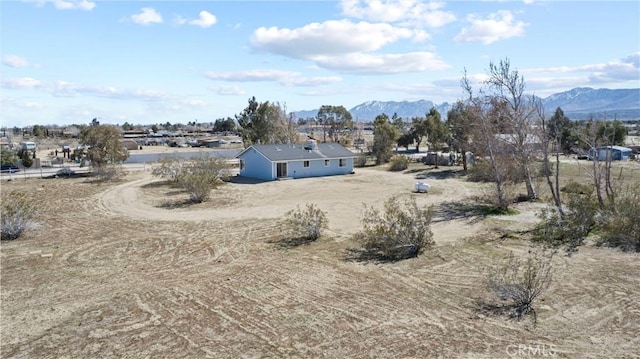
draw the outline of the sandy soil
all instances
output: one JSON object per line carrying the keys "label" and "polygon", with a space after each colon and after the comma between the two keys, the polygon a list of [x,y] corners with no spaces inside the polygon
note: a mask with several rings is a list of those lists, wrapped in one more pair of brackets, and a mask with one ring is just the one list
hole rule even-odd
{"label": "sandy soil", "polygon": [[[518,348],[543,349],[560,357],[585,358],[632,358],[640,356],[640,263],[637,255],[586,247],[573,257],[556,257],[556,281],[538,304],[538,325],[480,313],[475,301],[484,298],[481,269],[509,250],[524,252],[528,248],[525,241],[500,238],[505,231],[531,228],[540,204],[519,204],[520,215],[482,218],[459,210],[459,203],[470,204],[490,187],[465,181],[446,169],[424,173],[434,190],[427,194],[412,193],[416,173],[392,173],[376,169],[360,169],[354,175],[258,183],[236,180],[216,191],[211,202],[189,206],[184,205],[185,194],[150,177],[149,172],[132,172],[121,182],[104,184],[85,179],[28,179],[1,183],[3,196],[11,190],[24,190],[41,208],[40,224],[19,240],[1,244],[1,356],[20,358],[100,357],[233,358],[281,357],[330,358],[526,357]],[[358,230],[363,205],[379,206],[390,197],[415,196],[420,203],[434,206],[436,217],[432,228],[437,245],[416,259],[382,264],[350,260],[347,249],[356,246],[349,237]],[[281,236],[274,220],[290,209],[312,202],[329,213],[329,233],[315,243],[287,249],[277,243]]]}

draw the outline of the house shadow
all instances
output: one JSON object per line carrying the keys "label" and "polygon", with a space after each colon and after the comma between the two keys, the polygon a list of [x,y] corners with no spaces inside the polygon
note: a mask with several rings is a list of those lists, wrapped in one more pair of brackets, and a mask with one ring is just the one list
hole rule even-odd
{"label": "house shadow", "polygon": [[258,184],[268,182],[273,182],[270,180],[266,180],[262,179],[252,178],[240,176],[233,176],[226,180],[227,183],[240,184],[244,185],[245,184]]}
{"label": "house shadow", "polygon": [[460,169],[446,169],[440,170],[435,169],[431,170],[423,170],[408,172],[404,173],[416,173],[415,176],[416,179],[434,179],[441,180],[455,178],[460,178],[468,174],[464,170]]}
{"label": "house shadow", "polygon": [[444,222],[459,219],[465,219],[470,223],[475,223],[485,218],[489,215],[494,214],[493,211],[494,207],[481,201],[476,198],[471,197],[458,201],[446,201],[439,204],[433,208],[433,222]]}

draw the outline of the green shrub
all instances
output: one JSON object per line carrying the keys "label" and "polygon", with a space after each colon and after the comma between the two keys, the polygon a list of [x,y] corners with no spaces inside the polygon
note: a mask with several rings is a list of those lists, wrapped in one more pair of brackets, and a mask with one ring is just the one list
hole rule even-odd
{"label": "green shrub", "polygon": [[0,238],[3,240],[13,240],[19,238],[24,231],[35,225],[34,218],[36,214],[36,208],[27,198],[23,193],[13,191],[4,195],[3,196],[0,217]]}
{"label": "green shrub", "polygon": [[389,167],[389,171],[402,171],[407,169],[410,162],[409,158],[407,156],[401,155],[396,155],[391,158]]}
{"label": "green shrub", "polygon": [[366,257],[387,260],[399,260],[417,256],[427,247],[433,244],[433,237],[430,227],[433,215],[432,208],[419,208],[414,197],[412,197],[401,203],[395,198],[388,199],[384,204],[384,213],[372,207],[365,207],[364,215],[362,221],[363,228],[352,239],[361,244]]}
{"label": "green shrub", "polygon": [[561,216],[555,207],[546,208],[540,211],[539,217],[541,220],[534,230],[533,239],[546,245],[555,248],[564,247],[567,252],[571,252],[576,251],[578,247],[582,245],[589,234],[596,224],[596,216],[598,212],[598,202],[590,195],[582,195],[573,193],[567,196],[567,200],[565,204],[564,217]]}
{"label": "green shrub", "polygon": [[607,207],[605,211],[601,215],[597,217],[601,231],[600,236],[601,238],[598,244],[607,246],[620,248],[624,251],[631,251],[640,252],[640,185],[628,187],[625,191],[620,192],[616,198],[615,204]]}

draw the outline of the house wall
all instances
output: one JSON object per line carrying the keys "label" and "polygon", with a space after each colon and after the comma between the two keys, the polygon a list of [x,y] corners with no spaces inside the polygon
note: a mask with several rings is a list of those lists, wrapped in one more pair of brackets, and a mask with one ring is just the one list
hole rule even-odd
{"label": "house wall", "polygon": [[262,155],[252,148],[241,155],[239,159],[244,161],[244,168],[240,170],[239,175],[245,177],[269,180],[275,179],[275,164],[272,163]]}
{"label": "house wall", "polygon": [[325,160],[323,159],[309,160],[309,167],[304,167],[304,161],[288,161],[288,176],[294,178],[316,177],[320,176],[339,175],[353,173],[353,158],[346,158],[345,166],[341,167],[339,165],[339,159],[328,159],[329,165],[325,167]]}

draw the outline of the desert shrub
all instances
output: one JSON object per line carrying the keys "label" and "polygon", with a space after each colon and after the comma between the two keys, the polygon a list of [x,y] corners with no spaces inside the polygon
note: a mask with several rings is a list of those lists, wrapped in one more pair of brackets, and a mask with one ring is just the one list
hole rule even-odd
{"label": "desert shrub", "polygon": [[177,180],[180,186],[188,192],[191,202],[196,203],[204,202],[210,199],[210,194],[211,190],[216,188],[223,184],[230,176],[230,166],[225,158],[217,157],[201,156],[203,157],[193,158],[182,165],[180,173]]}
{"label": "desert shrub", "polygon": [[472,182],[492,182],[495,180],[495,176],[493,172],[490,167],[489,163],[485,161],[477,161],[474,165],[469,168],[468,173],[467,179]]}
{"label": "desert shrub", "polygon": [[498,297],[500,300],[507,301],[506,307],[510,316],[514,318],[519,319],[526,315],[531,313],[535,315],[533,303],[541,294],[548,289],[552,281],[552,252],[542,251],[530,251],[527,257],[523,259],[517,257],[511,252],[494,266],[488,269],[485,274],[485,282],[488,290]]}
{"label": "desert shrub", "polygon": [[363,228],[353,237],[356,242],[360,243],[367,257],[385,260],[399,260],[417,256],[427,247],[433,244],[433,236],[430,227],[433,215],[432,208],[420,208],[417,204],[415,198],[411,197],[402,203],[394,198],[388,199],[384,204],[383,213],[372,207],[365,206],[362,222]]}
{"label": "desert shrub", "polygon": [[151,172],[153,176],[165,179],[173,182],[177,182],[180,177],[185,161],[179,158],[164,156],[159,160],[157,165],[153,167],[152,172]]}
{"label": "desert shrub", "polygon": [[596,218],[600,229],[600,240],[598,244],[607,246],[620,248],[624,251],[631,251],[640,252],[640,185],[628,187],[625,191],[621,191],[616,198],[615,203],[606,207],[602,214]]}
{"label": "desert shrub", "polygon": [[356,167],[365,167],[367,163],[368,159],[366,153],[362,153],[355,158],[354,165]]}
{"label": "desert shrub", "polygon": [[6,194],[2,200],[0,217],[0,236],[2,240],[13,240],[19,238],[24,231],[36,224],[34,220],[36,213],[36,207],[27,198],[23,193],[17,192],[14,191]]}
{"label": "desert shrub", "polygon": [[290,239],[300,242],[316,241],[321,235],[323,230],[328,229],[328,223],[327,214],[313,204],[308,203],[303,210],[298,206],[293,210],[286,212],[280,226]]}
{"label": "desert shrub", "polygon": [[570,182],[565,185],[565,186],[561,188],[561,191],[565,193],[582,194],[589,194],[593,193],[593,187],[592,185],[584,184],[574,181],[570,181]]}
{"label": "desert shrub", "polygon": [[564,247],[567,252],[572,252],[576,251],[578,247],[582,245],[589,234],[596,224],[596,216],[598,212],[598,204],[592,195],[584,195],[572,193],[567,196],[567,200],[564,207],[564,216],[561,216],[555,207],[551,207],[542,209],[538,216],[541,220],[537,225],[533,234],[533,239],[546,245],[555,248]]}
{"label": "desert shrub", "polygon": [[409,163],[410,161],[408,157],[403,155],[396,155],[391,158],[389,167],[389,171],[402,171],[408,168]]}
{"label": "desert shrub", "polygon": [[2,147],[1,149],[0,147],[0,164],[5,165],[13,165],[17,163],[19,158],[19,157],[14,151],[7,148]]}
{"label": "desert shrub", "polygon": [[92,172],[94,176],[95,176],[101,181],[111,181],[119,179],[124,176],[124,172],[122,166],[119,164],[102,164],[104,165],[94,167]]}

